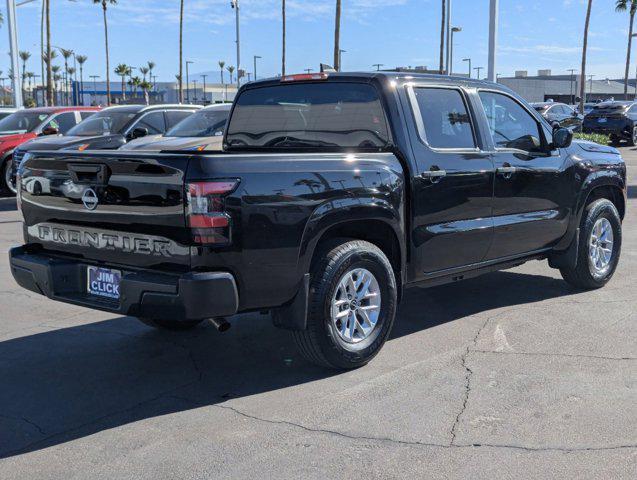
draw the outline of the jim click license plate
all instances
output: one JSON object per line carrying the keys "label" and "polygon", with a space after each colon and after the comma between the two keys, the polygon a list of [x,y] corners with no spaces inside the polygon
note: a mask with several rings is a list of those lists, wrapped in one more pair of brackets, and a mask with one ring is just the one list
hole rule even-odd
{"label": "jim click license plate", "polygon": [[114,299],[120,299],[120,290],[121,272],[122,271],[91,266],[87,266],[87,290],[89,294]]}

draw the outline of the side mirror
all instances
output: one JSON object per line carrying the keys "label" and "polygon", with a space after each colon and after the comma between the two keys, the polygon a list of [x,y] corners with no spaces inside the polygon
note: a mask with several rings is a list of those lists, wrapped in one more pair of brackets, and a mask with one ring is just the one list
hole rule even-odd
{"label": "side mirror", "polygon": [[42,130],[41,135],[57,135],[59,132],[58,128],[52,127],[53,126],[49,126],[47,127],[46,127]]}
{"label": "side mirror", "polygon": [[143,137],[148,135],[148,129],[143,127],[137,127],[135,128],[134,128],[130,135],[130,139],[135,139]]}
{"label": "side mirror", "polygon": [[573,132],[566,128],[557,128],[553,133],[553,146],[556,148],[566,148],[570,146],[572,142],[573,138]]}

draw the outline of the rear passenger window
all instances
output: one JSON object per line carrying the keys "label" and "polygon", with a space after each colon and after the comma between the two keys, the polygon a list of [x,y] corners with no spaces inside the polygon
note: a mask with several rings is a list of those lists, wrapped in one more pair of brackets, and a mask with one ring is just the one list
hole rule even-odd
{"label": "rear passenger window", "polygon": [[82,121],[96,113],[95,111],[81,111],[80,113]]}
{"label": "rear passenger window", "polygon": [[414,93],[418,109],[417,115],[422,120],[421,135],[428,145],[434,148],[475,148],[476,145],[471,124],[471,120],[460,90],[437,88],[414,88]]}

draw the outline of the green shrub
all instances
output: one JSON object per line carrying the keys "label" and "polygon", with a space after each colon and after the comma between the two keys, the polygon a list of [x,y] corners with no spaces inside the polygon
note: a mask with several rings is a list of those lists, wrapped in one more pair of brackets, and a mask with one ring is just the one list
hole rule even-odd
{"label": "green shrub", "polygon": [[574,136],[575,139],[580,139],[594,142],[599,144],[606,145],[610,144],[610,136],[606,135],[594,133],[575,133]]}

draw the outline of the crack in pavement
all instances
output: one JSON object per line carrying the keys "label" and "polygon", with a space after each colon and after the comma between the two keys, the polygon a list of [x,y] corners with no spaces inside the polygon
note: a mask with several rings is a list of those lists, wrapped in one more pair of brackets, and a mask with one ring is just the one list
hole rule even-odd
{"label": "crack in pavement", "polygon": [[[246,418],[252,420],[270,424],[288,426],[300,429],[308,432],[332,435],[356,441],[360,440],[387,443],[410,446],[432,447],[450,449],[457,448],[461,449],[485,447],[486,448],[495,448],[512,449],[533,452],[550,452],[554,451],[567,453],[585,451],[600,451],[626,449],[637,449],[637,444],[619,445],[604,447],[579,447],[571,448],[551,446],[552,447],[530,447],[521,445],[505,444],[476,443],[466,444],[456,444],[452,443],[448,444],[429,442],[402,440],[389,437],[378,437],[349,434],[342,432],[327,429],[313,428],[294,422],[283,420],[276,420],[268,419],[249,414],[229,405],[214,404],[209,407],[217,408],[230,411],[238,415]],[[175,399],[191,403],[197,403],[187,398],[176,396],[171,397]]]}
{"label": "crack in pavement", "polygon": [[468,366],[466,362],[468,356],[471,351],[471,345],[475,346],[480,335],[492,319],[497,316],[493,316],[486,319],[480,328],[479,328],[471,341],[467,346],[465,351],[460,358],[461,364],[465,371],[465,382],[464,389],[465,387],[461,408],[457,415],[451,428],[450,434],[451,436],[450,445],[455,445],[456,431],[460,421],[460,418],[466,409],[469,398],[470,389],[470,379],[473,373],[473,372]]}
{"label": "crack in pavement", "polygon": [[30,425],[36,429],[40,434],[45,435],[46,435],[46,433],[43,429],[43,428],[33,421],[27,418],[23,417],[14,417],[2,414],[0,414],[0,418],[4,418],[10,420],[17,420],[22,421]]}
{"label": "crack in pavement", "polygon": [[581,354],[570,354],[546,352],[531,352],[509,351],[497,351],[473,349],[470,351],[475,353],[492,354],[514,355],[531,356],[545,356],[550,357],[554,356],[559,357],[580,358],[584,358],[619,361],[632,361],[637,360],[637,357],[611,357],[595,355]]}

